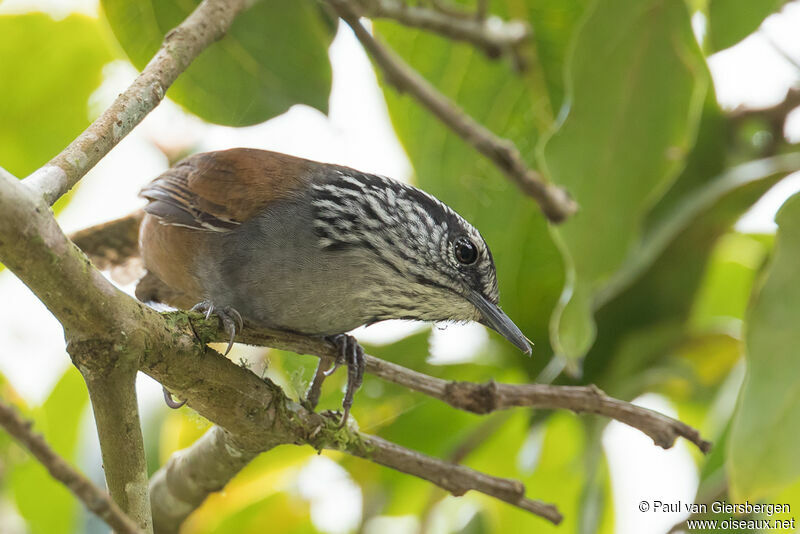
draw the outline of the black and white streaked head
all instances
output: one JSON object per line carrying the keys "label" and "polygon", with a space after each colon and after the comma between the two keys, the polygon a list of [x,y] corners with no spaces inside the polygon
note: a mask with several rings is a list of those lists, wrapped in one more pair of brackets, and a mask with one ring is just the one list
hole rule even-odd
{"label": "black and white streaked head", "polygon": [[321,248],[331,251],[359,249],[380,267],[374,271],[381,278],[363,289],[370,292],[373,322],[388,319],[409,319],[431,321],[477,321],[494,329],[523,351],[530,354],[531,348],[525,336],[498,306],[499,299],[495,267],[490,250],[478,231],[453,210],[434,197],[418,189],[388,178],[337,167],[312,185],[313,226]]}

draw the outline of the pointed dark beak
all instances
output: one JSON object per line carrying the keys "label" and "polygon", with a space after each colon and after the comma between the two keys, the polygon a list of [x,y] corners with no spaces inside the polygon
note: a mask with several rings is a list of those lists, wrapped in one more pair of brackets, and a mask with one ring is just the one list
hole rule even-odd
{"label": "pointed dark beak", "polygon": [[482,295],[476,291],[469,293],[468,299],[481,313],[482,318],[479,322],[491,328],[500,334],[526,354],[531,355],[532,349],[527,339],[521,331],[499,307],[488,300]]}

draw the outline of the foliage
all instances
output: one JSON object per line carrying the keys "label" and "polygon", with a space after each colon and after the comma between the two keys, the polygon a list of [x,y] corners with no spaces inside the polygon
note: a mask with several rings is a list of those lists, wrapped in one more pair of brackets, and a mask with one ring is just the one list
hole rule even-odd
{"label": "foliage", "polygon": [[[641,231],[641,224],[648,210],[669,187],[683,165],[694,137],[707,84],[707,77],[700,52],[691,31],[688,10],[681,2],[632,0],[594,4],[577,35],[572,56],[566,66],[571,98],[571,112],[544,146],[543,163],[552,179],[566,187],[581,206],[581,211],[554,230],[566,258],[568,283],[553,317],[554,350],[568,358],[581,358],[594,340],[593,312],[596,294],[613,273],[618,270]],[[608,209],[613,205],[625,206],[625,209]]]}
{"label": "foliage", "polygon": [[746,37],[758,28],[762,21],[782,5],[786,0],[765,0],[758,2],[752,2],[748,0],[709,0],[708,12],[709,22],[709,40],[713,50],[721,50],[735,44]]}
{"label": "foliage", "polygon": [[[169,96],[200,117],[215,123],[238,126],[258,123],[284,112],[293,104],[304,103],[326,112],[331,76],[326,50],[332,38],[333,29],[328,21],[323,19],[315,4],[309,0],[277,0],[255,3],[237,19],[226,37],[196,60],[168,92]],[[103,0],[102,5],[109,23],[127,55],[137,68],[143,68],[158,49],[165,34],[189,15],[200,1]]]}
{"label": "foliage", "polygon": [[[445,201],[477,226],[493,249],[503,307],[535,344],[532,361],[498,337],[470,363],[434,365],[428,361],[429,329],[387,346],[368,347],[370,354],[450,380],[531,382],[548,366],[565,366],[560,384],[596,384],[614,396],[630,400],[646,392],[661,393],[717,446],[708,458],[696,457],[701,480],[698,498],[762,501],[800,504],[800,471],[795,442],[800,419],[798,376],[800,197],[791,198],[779,213],[777,237],[741,234],[732,225],[787,172],[800,168],[800,158],[781,139],[782,153],[763,154],[738,140],[738,123],[717,104],[706,63],[708,53],[731,46],[751,33],[783,2],[735,0],[494,0],[492,14],[529,21],[535,32],[520,52],[529,68],[517,74],[507,58],[491,59],[472,46],[386,20],[374,21],[373,32],[443,93],[491,131],[514,142],[528,164],[568,190],[581,206],[577,215],[558,227],[548,224],[536,206],[494,166],[411,98],[381,81],[392,124],[412,164],[415,184]],[[514,411],[479,418],[367,375],[352,412],[362,429],[435,456],[448,457],[465,443],[474,443],[463,463],[493,474],[523,480],[529,496],[556,503],[567,518],[559,529],[502,502],[469,494],[456,502],[427,483],[352,457],[331,454],[363,492],[363,523],[374,525],[390,516],[410,515],[445,532],[612,532],[614,523],[611,483],[600,439],[605,423],[594,417]],[[196,0],[103,0],[100,18],[73,15],[57,22],[42,14],[0,15],[0,78],[14,83],[0,83],[0,165],[21,177],[45,163],[89,123],[88,100],[100,83],[103,64],[126,57],[141,69],[156,51],[165,33],[195,8]],[[302,103],[326,113],[332,77],[327,52],[335,27],[328,12],[312,0],[261,0],[239,17],[228,35],[200,56],[166,94],[189,112],[211,123],[240,126],[262,122]],[[221,493],[213,496],[185,523],[185,533],[261,532],[267,521],[275,532],[314,532],[325,527],[313,519],[314,502],[299,491],[297,479],[316,451],[285,445],[258,457]],[[4,490],[32,532],[69,532],[83,524],[83,512],[40,466],[0,437]],[[65,375],[42,406],[27,410],[56,450],[76,464],[86,395],[76,370]],[[146,436],[154,467],[202,435],[208,423],[184,410],[163,415]],[[267,374],[295,398],[301,395],[317,360],[266,350]],[[343,372],[327,381],[319,408],[334,409],[340,404]],[[708,20],[708,39],[699,46],[692,32],[691,17],[699,9]],[[747,371],[738,397],[743,363]]]}
{"label": "foliage", "polygon": [[795,444],[800,412],[796,368],[798,361],[796,354],[800,332],[797,327],[800,285],[796,283],[797,267],[800,261],[800,195],[795,195],[786,202],[776,217],[779,228],[773,257],[762,284],[757,287],[747,314],[746,335],[748,370],[742,389],[739,408],[731,432],[728,469],[733,493],[738,499],[756,500],[766,498],[797,480],[800,471]]}
{"label": "foliage", "polygon": [[54,21],[42,13],[0,17],[0,79],[4,80],[0,87],[0,159],[4,168],[18,176],[24,176],[32,172],[53,157],[88,125],[88,98],[100,83],[102,66],[112,58],[111,47],[98,21],[82,16],[74,15],[60,21]]}

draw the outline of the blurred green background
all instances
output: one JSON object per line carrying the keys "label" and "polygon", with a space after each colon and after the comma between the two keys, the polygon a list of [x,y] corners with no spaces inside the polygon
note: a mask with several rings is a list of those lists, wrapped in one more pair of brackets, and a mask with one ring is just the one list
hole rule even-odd
{"label": "blurred green background", "polygon": [[[708,66],[756,31],[768,15],[781,11],[797,24],[799,5],[771,0],[493,0],[492,15],[528,21],[534,34],[520,51],[528,68],[519,73],[508,58],[492,60],[471,46],[381,19],[372,29],[436,87],[491,130],[514,141],[529,165],[568,190],[581,207],[577,215],[556,227],[491,164],[408,96],[379,81],[389,121],[411,167],[411,181],[449,204],[480,229],[495,254],[503,308],[535,343],[532,360],[495,335],[477,339],[459,358],[429,358],[431,340],[443,333],[424,326],[396,341],[368,344],[369,353],[435,376],[455,380],[595,384],[613,396],[632,400],[648,394],[715,443],[708,457],[680,442],[678,447],[692,486],[684,502],[785,502],[800,511],[800,224],[800,198],[791,196],[777,214],[777,230],[752,231],[735,223],[768,191],[782,191],[781,180],[800,167],[800,154],[785,119],[792,107],[749,110],[719,105],[722,80]],[[325,453],[321,460],[310,447],[283,446],[258,457],[222,493],[212,496],[183,526],[186,534],[241,532],[405,532],[477,534],[495,532],[666,532],[686,517],[678,513],[648,521],[636,508],[640,500],[670,500],[676,485],[668,471],[662,479],[639,480],[626,501],[619,489],[630,472],[610,462],[628,437],[609,439],[606,419],[518,409],[481,418],[368,376],[352,411],[361,429],[432,455],[454,459],[491,474],[523,480],[528,496],[555,503],[566,518],[558,528],[497,500],[471,494],[457,500],[419,480],[344,455]],[[168,92],[170,116],[143,128],[157,168],[190,151],[239,144],[281,149],[251,125],[297,119],[296,151],[303,156],[304,127],[310,143],[327,142],[309,128],[331,118],[345,134],[364,117],[343,115],[330,95],[350,91],[358,107],[357,83],[374,83],[369,73],[332,69],[328,51],[338,27],[323,4],[310,0],[260,0],[236,21],[229,35],[202,54]],[[113,73],[143,68],[167,32],[195,8],[195,0],[102,0],[69,6],[7,0],[0,7],[0,165],[21,178],[45,163],[86,127],[114,94]],[[60,533],[104,531],[44,469],[0,433],[0,532]],[[0,393],[18,404],[59,452],[103,484],[84,384],[61,350],[55,387],[34,399],[9,371],[0,381]],[[144,431],[152,471],[203,434],[209,424],[188,409],[169,411],[151,402]],[[312,374],[316,358],[238,347],[233,353],[298,397]],[[787,51],[768,38],[790,68],[790,84],[800,80],[800,39]],[[320,409],[339,407],[344,377],[340,371],[326,385]],[[25,355],[0,345],[0,369]],[[325,499],[332,490],[347,501],[338,508]],[[112,201],[111,185],[95,203]],[[105,183],[121,178],[99,169]],[[166,126],[177,115],[184,129]],[[0,302],[12,299],[0,284]]]}

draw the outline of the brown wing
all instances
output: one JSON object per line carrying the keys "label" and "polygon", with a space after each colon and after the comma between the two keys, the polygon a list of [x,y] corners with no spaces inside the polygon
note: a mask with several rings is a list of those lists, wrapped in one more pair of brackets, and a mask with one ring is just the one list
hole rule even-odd
{"label": "brown wing", "polygon": [[228,231],[254,216],[274,201],[290,197],[304,190],[313,174],[313,170],[323,164],[270,151],[242,148],[195,154],[179,162],[144,188],[140,195],[150,201],[144,211],[157,217],[162,223],[212,231]]}

